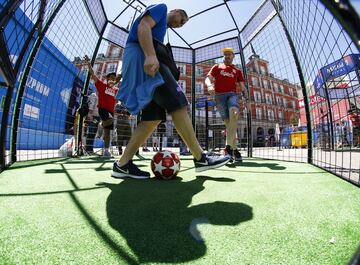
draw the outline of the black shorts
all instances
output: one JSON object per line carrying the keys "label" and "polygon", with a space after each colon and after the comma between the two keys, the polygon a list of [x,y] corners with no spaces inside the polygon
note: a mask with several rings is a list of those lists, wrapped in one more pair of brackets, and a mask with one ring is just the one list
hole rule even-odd
{"label": "black shorts", "polygon": [[152,101],[142,110],[141,115],[141,121],[150,121],[159,120],[166,121],[166,113],[170,113],[182,108],[183,107],[188,105],[187,99],[181,88],[174,78],[169,69],[166,65],[160,63],[160,67],[159,71],[165,82],[162,86],[156,88],[154,94]]}
{"label": "black shorts", "polygon": [[[101,120],[104,121],[105,121],[111,118],[112,120],[114,116],[114,113],[102,108],[98,108],[98,112]],[[104,127],[104,129],[108,129],[113,130],[114,125],[113,123],[109,125]]]}

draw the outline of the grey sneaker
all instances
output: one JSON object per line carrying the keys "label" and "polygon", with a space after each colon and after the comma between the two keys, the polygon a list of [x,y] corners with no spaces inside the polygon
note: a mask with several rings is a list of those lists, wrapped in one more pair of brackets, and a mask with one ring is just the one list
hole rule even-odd
{"label": "grey sneaker", "polygon": [[137,179],[149,179],[150,177],[150,173],[145,171],[140,170],[133,162],[131,159],[127,164],[121,167],[119,166],[117,161],[114,162],[113,166],[112,177],[117,178],[128,178],[126,177]]}
{"label": "grey sneaker", "polygon": [[197,172],[201,172],[206,170],[211,169],[217,168],[222,166],[229,162],[230,158],[229,156],[208,155],[203,153],[201,159],[199,160],[195,160],[194,158],[195,170]]}

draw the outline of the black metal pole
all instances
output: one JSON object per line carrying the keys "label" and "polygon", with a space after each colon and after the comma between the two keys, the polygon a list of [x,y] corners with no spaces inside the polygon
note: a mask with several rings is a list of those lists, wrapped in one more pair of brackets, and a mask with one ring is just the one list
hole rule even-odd
{"label": "black metal pole", "polygon": [[332,110],[331,103],[328,91],[328,86],[327,88],[326,81],[328,80],[324,80],[323,77],[321,70],[320,71],[320,72],[322,79],[324,82],[324,91],[326,100],[327,108],[328,109],[327,114],[329,118],[329,123],[330,131],[329,129],[330,145],[330,149],[333,150],[334,150],[335,145],[334,140],[334,136],[335,136],[334,132],[333,119],[333,115]]}
{"label": "black metal pole", "polygon": [[194,130],[196,129],[195,122],[195,112],[196,108],[195,97],[195,84],[196,80],[195,73],[195,69],[196,65],[195,60],[196,60],[195,55],[195,51],[193,48],[192,53],[192,74],[191,81],[192,79],[191,92],[191,99],[192,109],[191,107],[192,114],[191,112],[192,123]]}
{"label": "black metal pole", "polygon": [[66,1],[67,0],[63,0],[58,3],[50,17],[48,19],[42,30],[39,34],[34,44],[32,49],[29,54],[28,59],[24,67],[24,71],[21,78],[16,99],[14,106],[14,112],[12,120],[11,146],[10,150],[11,156],[11,162],[16,162],[17,134],[19,121],[20,111],[22,100],[26,85],[27,79],[29,75],[31,69],[31,65],[32,65],[36,57],[36,55],[39,49],[43,39],[52,22]]}
{"label": "black metal pole", "polygon": [[208,112],[209,110],[208,101],[206,98],[205,103],[205,149],[208,150],[209,150],[209,117]]}
{"label": "black metal pole", "polygon": [[15,87],[8,86],[3,108],[2,118],[1,122],[0,139],[1,143],[0,154],[0,172],[4,170],[7,167],[5,158],[6,156],[6,140],[8,123],[8,119],[9,111],[11,104],[11,100],[14,88]]}
{"label": "black metal pole", "polygon": [[238,38],[239,50],[241,61],[243,74],[244,76],[246,90],[245,93],[246,93],[245,104],[247,111],[247,141],[248,145],[247,147],[248,157],[252,157],[253,146],[252,131],[252,120],[251,111],[250,92],[249,79],[246,66],[244,52],[243,52],[241,39],[239,33]]}
{"label": "black metal pole", "polygon": [[293,42],[289,32],[286,26],[283,18],[278,9],[278,7],[274,0],[271,0],[271,2],[274,7],[276,11],[284,31],[290,47],[296,66],[299,77],[300,82],[302,89],[303,96],[307,122],[307,128],[308,150],[308,158],[307,162],[311,164],[312,164],[313,160],[313,152],[312,129],[311,122],[310,107],[307,93],[306,88],[306,84],[299,58],[296,51],[295,46]]}
{"label": "black metal pole", "polygon": [[6,44],[2,33],[3,31],[0,27],[0,73],[3,77],[5,82],[10,86],[12,87],[15,85],[16,79],[16,75],[11,62]]}

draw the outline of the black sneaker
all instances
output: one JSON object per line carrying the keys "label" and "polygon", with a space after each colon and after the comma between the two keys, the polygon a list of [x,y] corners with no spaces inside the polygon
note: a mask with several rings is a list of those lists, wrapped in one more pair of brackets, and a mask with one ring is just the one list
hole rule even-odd
{"label": "black sneaker", "polygon": [[150,173],[145,171],[141,171],[135,164],[134,165],[131,159],[127,164],[121,167],[119,166],[117,161],[114,162],[113,166],[112,177],[117,178],[125,178],[127,177],[137,179],[149,179],[150,177]]}
{"label": "black sneaker", "polygon": [[195,160],[194,158],[195,170],[197,172],[199,172],[220,167],[224,165],[229,162],[230,158],[231,157],[226,156],[208,155],[203,153],[202,156],[203,157],[199,160]]}
{"label": "black sneaker", "polygon": [[233,151],[233,156],[236,162],[242,162],[243,160],[240,152],[236,149],[234,150]]}
{"label": "black sneaker", "polygon": [[232,148],[231,149],[230,145],[226,145],[225,149],[224,150],[225,156],[229,157],[230,158],[229,161],[230,162],[232,163],[234,160],[234,152]]}

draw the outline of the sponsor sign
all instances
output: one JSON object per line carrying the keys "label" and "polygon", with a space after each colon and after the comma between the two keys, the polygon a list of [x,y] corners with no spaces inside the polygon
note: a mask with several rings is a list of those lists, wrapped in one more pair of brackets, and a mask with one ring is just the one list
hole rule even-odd
{"label": "sponsor sign", "polygon": [[[313,95],[309,97],[310,105],[310,106],[314,106],[320,104],[322,102],[326,101],[326,99],[320,96],[316,95]],[[304,108],[304,99],[300,99],[299,98],[298,103],[300,109]]]}

